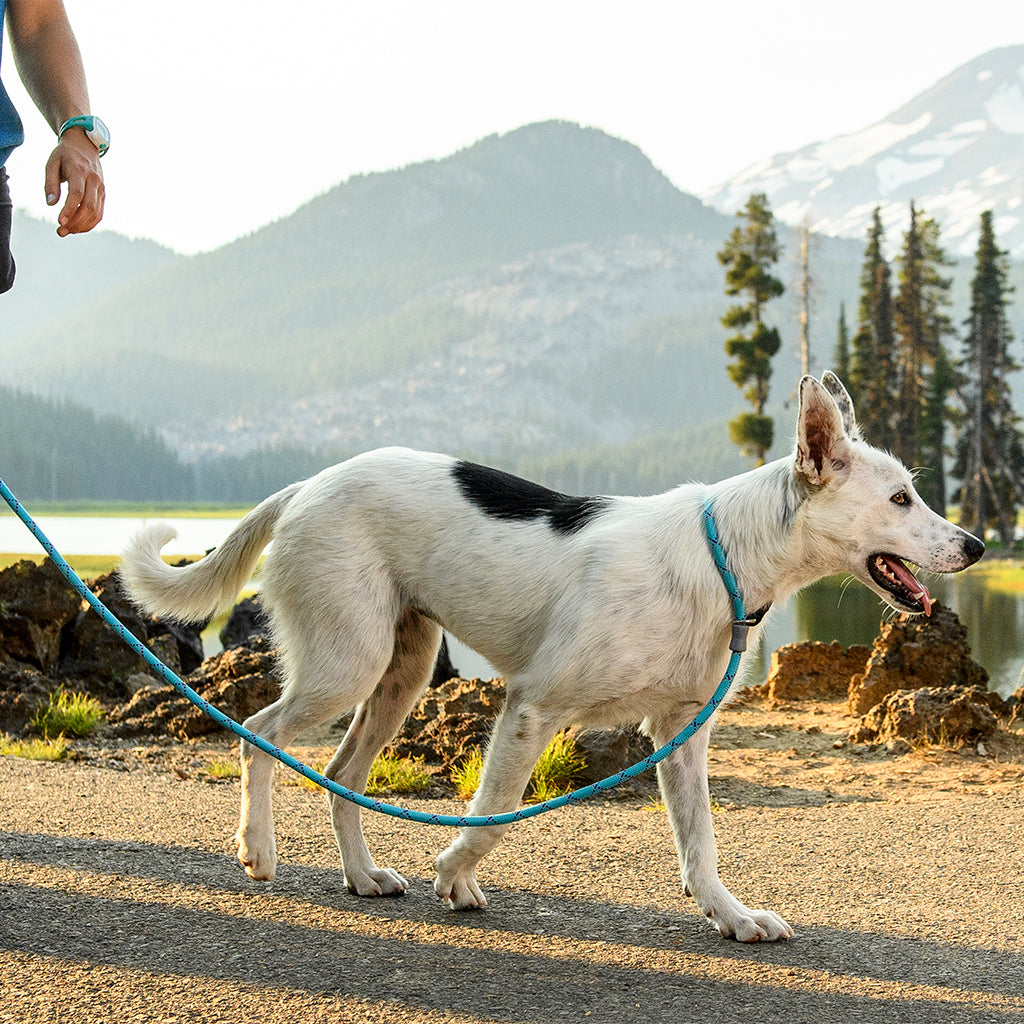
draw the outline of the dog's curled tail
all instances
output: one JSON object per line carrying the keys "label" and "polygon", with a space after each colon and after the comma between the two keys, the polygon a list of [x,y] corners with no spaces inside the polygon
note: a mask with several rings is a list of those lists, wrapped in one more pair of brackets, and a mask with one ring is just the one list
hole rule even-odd
{"label": "dog's curled tail", "polygon": [[202,622],[230,605],[249,579],[262,551],[271,539],[275,523],[303,484],[297,483],[271,496],[246,515],[220,546],[201,560],[185,566],[173,567],[164,562],[160,554],[161,548],[177,535],[175,529],[166,523],[145,527],[133,536],[123,552],[118,573],[132,601],[152,615],[187,622]]}

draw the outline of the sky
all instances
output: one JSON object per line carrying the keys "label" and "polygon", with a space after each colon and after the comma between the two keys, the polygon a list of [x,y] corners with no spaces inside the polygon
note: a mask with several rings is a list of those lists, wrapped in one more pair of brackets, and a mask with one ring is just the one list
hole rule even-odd
{"label": "sky", "polygon": [[[637,145],[679,188],[698,194],[764,157],[870,126],[965,62],[993,48],[1024,42],[1020,0],[979,0],[955,8],[918,0],[864,0],[856,5],[800,0],[774,4],[744,0],[372,0],[198,0],[177,4],[143,0],[64,0],[86,64],[93,110],[109,125],[113,145],[104,160],[107,203],[103,227],[134,237],[148,237],[185,254],[213,249],[285,215],[348,177],[444,157],[485,137],[541,120],[562,119],[601,129]],[[24,93],[5,45],[0,74],[25,123],[28,139],[7,163],[15,205],[52,223],[56,215],[43,201],[43,167],[54,137]]]}

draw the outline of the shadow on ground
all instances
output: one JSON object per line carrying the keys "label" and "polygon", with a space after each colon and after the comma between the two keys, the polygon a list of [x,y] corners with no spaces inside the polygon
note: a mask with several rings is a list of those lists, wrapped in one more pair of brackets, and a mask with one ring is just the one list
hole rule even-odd
{"label": "shadow on ground", "polygon": [[254,885],[227,858],[202,850],[0,831],[0,854],[24,880],[0,886],[0,950],[184,978],[208,978],[393,1004],[398,1008],[512,1022],[565,1018],[627,1022],[700,1019],[712,1021],[783,1015],[789,1021],[926,1021],[938,1024],[1020,1021],[1024,954],[795,924],[799,936],[786,943],[747,946],[721,940],[700,918],[558,894],[496,891],[500,907],[483,913],[454,915],[439,905],[426,879],[414,879],[411,892],[401,899],[360,900],[343,889],[340,872],[293,864],[271,885]]}

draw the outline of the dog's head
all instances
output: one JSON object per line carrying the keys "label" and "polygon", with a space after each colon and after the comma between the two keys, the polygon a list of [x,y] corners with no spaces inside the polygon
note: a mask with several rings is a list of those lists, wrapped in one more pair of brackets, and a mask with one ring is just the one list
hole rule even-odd
{"label": "dog's head", "polygon": [[832,373],[825,373],[820,382],[807,375],[801,381],[795,464],[796,481],[807,492],[800,525],[810,533],[806,540],[819,547],[818,554],[849,572],[900,611],[931,613],[928,591],[906,565],[910,561],[924,570],[941,573],[957,572],[976,562],[984,552],[984,543],[931,510],[917,494],[911,474],[897,459],[863,441],[857,428],[852,401],[841,382]]}

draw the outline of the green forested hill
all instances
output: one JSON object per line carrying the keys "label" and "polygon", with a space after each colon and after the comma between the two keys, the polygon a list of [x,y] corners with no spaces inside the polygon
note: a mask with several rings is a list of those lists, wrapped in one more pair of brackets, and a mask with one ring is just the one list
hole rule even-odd
{"label": "green forested hill", "polygon": [[[305,478],[355,452],[328,448],[313,450],[298,447],[255,450],[242,457],[223,456],[188,466],[153,432],[112,416],[99,416],[75,402],[49,400],[0,386],[0,475],[22,500],[88,501],[211,502],[238,505],[253,504],[295,480]],[[655,493],[692,479],[712,479],[747,468],[737,452],[723,447],[724,422],[647,435],[622,446],[599,446],[502,462],[501,467],[573,493]]]}

